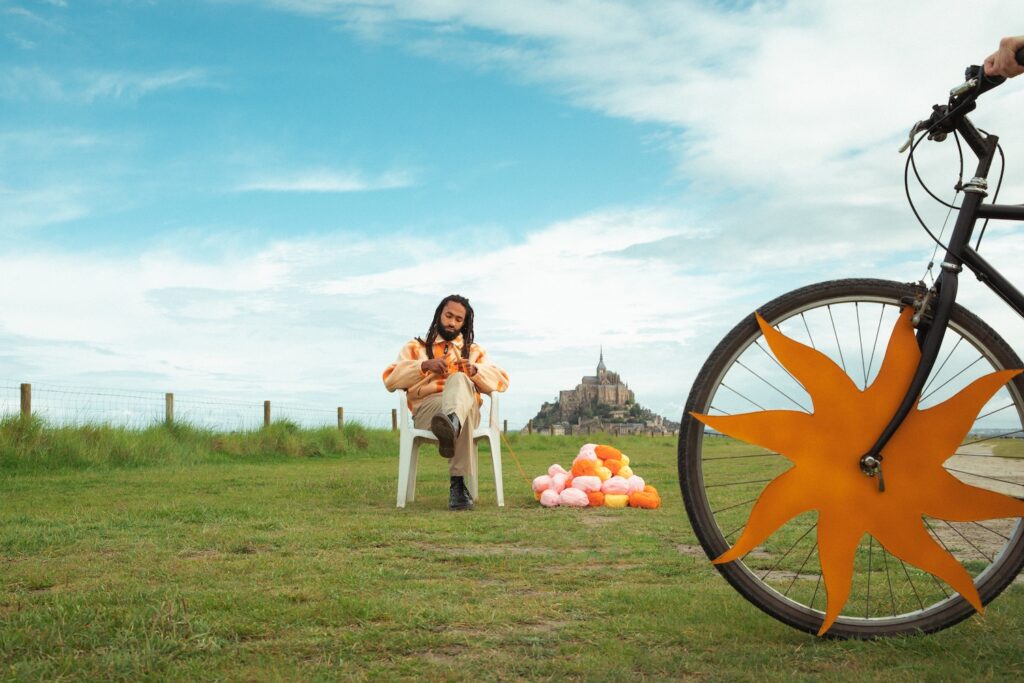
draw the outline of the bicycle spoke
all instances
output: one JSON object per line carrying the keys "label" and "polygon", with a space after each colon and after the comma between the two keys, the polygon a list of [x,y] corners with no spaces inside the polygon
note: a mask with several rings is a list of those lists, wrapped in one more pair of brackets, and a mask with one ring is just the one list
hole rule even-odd
{"label": "bicycle spoke", "polygon": [[963,443],[961,446],[966,446],[984,442],[989,441],[995,439],[999,439],[1011,436],[1015,434],[1024,432],[1024,429],[1018,429],[1013,431],[995,435],[987,437],[973,441]]}
{"label": "bicycle spoke", "polygon": [[728,389],[742,398],[747,401],[761,409],[763,411],[767,409],[759,404],[723,382],[721,385],[721,387]]}
{"label": "bicycle spoke", "polygon": [[[761,344],[759,340],[754,343],[760,350],[792,379],[797,384],[803,388],[802,383],[783,365],[766,349]],[[811,412],[801,405],[800,407],[807,412]]]}
{"label": "bicycle spoke", "polygon": [[703,461],[704,462],[731,460],[777,456],[781,455],[775,452],[766,452],[766,453],[729,456],[721,456],[710,458],[704,458]]}
{"label": "bicycle spoke", "polygon": [[843,370],[847,372],[845,361],[834,320],[832,313],[832,306],[828,304],[827,308],[837,346]]}
{"label": "bicycle spoke", "polygon": [[887,562],[888,553],[887,551],[883,553],[883,563],[889,589],[892,609],[892,617],[897,615],[894,590],[893,588],[892,581]]}
{"label": "bicycle spoke", "polygon": [[865,618],[869,618],[870,616],[871,573],[872,567],[873,543],[873,537],[869,535],[869,551],[868,560],[867,583],[866,597],[865,614]]}
{"label": "bicycle spoke", "polygon": [[752,480],[737,482],[730,482],[718,484],[711,484],[705,485],[705,488],[712,488],[732,486],[738,486],[748,484],[762,483],[766,483],[771,481],[774,479],[763,479],[759,480]]}
{"label": "bicycle spoke", "polygon": [[813,609],[815,600],[821,585],[823,576],[819,571],[818,579],[811,599],[808,606]]}
{"label": "bicycle spoke", "polygon": [[952,455],[968,458],[982,458],[992,460],[1008,459],[1015,460],[1014,456],[1001,456],[993,454],[975,453],[966,453],[957,451]]}
{"label": "bicycle spoke", "polygon": [[804,314],[805,313],[800,313],[801,318],[804,324],[805,329],[807,332],[810,343],[812,348],[817,349],[815,344]]}
{"label": "bicycle spoke", "polygon": [[[746,524],[745,523],[732,531],[728,533],[722,536],[728,541],[728,539],[741,531],[745,528]],[[730,547],[732,544],[730,541]]]}
{"label": "bicycle spoke", "polygon": [[1017,482],[990,476],[965,471],[953,468],[945,467],[946,471],[950,472],[954,472],[970,476],[988,480],[1020,487],[1024,487],[1024,483]]}
{"label": "bicycle spoke", "polygon": [[906,566],[902,559],[900,559],[900,563],[903,569],[904,573],[911,588],[919,604],[921,610],[923,610],[925,606],[911,578]]}
{"label": "bicycle spoke", "polygon": [[757,499],[757,497],[732,505],[723,508],[719,508],[712,511],[712,514],[716,515],[720,513],[755,502]]}
{"label": "bicycle spoke", "polygon": [[944,521],[945,524],[965,542],[972,547],[975,551],[989,562],[992,562],[993,558],[980,549],[968,538],[948,521]]}
{"label": "bicycle spoke", "polygon": [[933,370],[932,374],[928,382],[922,390],[922,394],[926,394],[932,383],[936,380],[950,358],[963,340],[963,338],[959,337],[951,349],[937,369]]}
{"label": "bicycle spoke", "polygon": [[775,571],[792,551],[817,525],[817,523],[815,523],[804,532],[777,561],[775,564],[766,574],[761,577],[761,581],[766,581],[768,576]]}
{"label": "bicycle spoke", "polygon": [[[810,558],[814,553],[818,546],[817,541],[815,541],[804,560],[799,569],[794,576],[786,590],[783,594],[784,596],[788,597],[789,592],[791,591],[797,580],[801,576],[806,565]],[[819,579],[820,581],[820,574]]]}
{"label": "bicycle spoke", "polygon": [[858,340],[862,367],[863,381],[863,388],[867,388],[867,372],[865,363],[863,339],[862,334],[859,311],[859,302],[855,302],[855,311],[857,324]]}
{"label": "bicycle spoke", "polygon": [[967,366],[937,387],[932,392],[922,396],[919,402],[922,402],[941,389],[983,359],[983,356],[980,356]]}
{"label": "bicycle spoke", "polygon": [[810,413],[810,411],[776,386],[751,369],[741,361],[737,360],[736,364],[742,367],[778,393],[780,394],[806,413]]}
{"label": "bicycle spoke", "polygon": [[[924,519],[925,523],[933,537],[941,544],[946,551],[952,555],[953,553],[945,543],[934,530],[928,520]],[[951,596],[942,582],[937,579],[934,575],[931,575],[933,580],[947,599]]]}
{"label": "bicycle spoke", "polygon": [[1000,412],[1009,408],[1013,407],[1013,404],[1011,403],[982,415],[981,415],[976,419],[979,421],[992,415]]}
{"label": "bicycle spoke", "polygon": [[974,520],[973,524],[1009,542],[1010,537],[1003,534],[980,523]]}
{"label": "bicycle spoke", "polygon": [[868,365],[867,373],[870,377],[870,373],[873,366],[873,358],[875,357],[882,321],[886,308],[884,305],[880,307],[880,313],[877,328],[876,326],[876,331],[871,354]]}

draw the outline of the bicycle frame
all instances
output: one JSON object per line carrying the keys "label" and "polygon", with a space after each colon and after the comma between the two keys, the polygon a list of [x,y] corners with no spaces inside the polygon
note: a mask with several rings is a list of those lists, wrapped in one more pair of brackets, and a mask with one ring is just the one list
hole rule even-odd
{"label": "bicycle frame", "polygon": [[941,272],[933,288],[937,295],[930,323],[926,323],[923,316],[918,331],[918,341],[922,355],[916,372],[898,409],[871,449],[861,459],[861,469],[870,476],[879,475],[879,491],[885,491],[881,465],[883,459],[881,452],[913,407],[936,361],[956,298],[959,274],[965,266],[1020,315],[1024,318],[1024,295],[969,245],[977,220],[986,219],[1024,221],[1024,205],[982,204],[987,192],[987,177],[997,148],[998,136],[984,135],[964,115],[957,124],[956,129],[979,159],[975,177],[964,186],[964,199],[941,266]]}

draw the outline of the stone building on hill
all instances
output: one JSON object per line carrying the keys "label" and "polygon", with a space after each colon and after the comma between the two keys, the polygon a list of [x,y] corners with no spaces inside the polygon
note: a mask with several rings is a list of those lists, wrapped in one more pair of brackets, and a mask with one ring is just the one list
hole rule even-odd
{"label": "stone building on hill", "polygon": [[618,434],[668,434],[678,430],[679,425],[668,420],[639,405],[636,401],[635,394],[617,373],[609,371],[604,362],[602,348],[595,375],[583,377],[575,388],[559,391],[557,402],[545,402],[536,416],[530,422],[528,429],[557,434],[585,434],[599,432]]}
{"label": "stone building on hill", "polygon": [[558,403],[560,410],[564,413],[570,413],[579,411],[581,407],[590,404],[614,406],[627,406],[635,402],[634,393],[622,382],[618,373],[608,371],[603,360],[603,349],[601,349],[599,360],[595,376],[585,376],[574,390],[560,390]]}

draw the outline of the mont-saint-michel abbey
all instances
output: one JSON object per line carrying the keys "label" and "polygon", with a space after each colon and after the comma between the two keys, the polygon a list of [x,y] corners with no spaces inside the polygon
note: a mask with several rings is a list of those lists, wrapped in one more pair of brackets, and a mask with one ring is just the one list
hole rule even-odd
{"label": "mont-saint-michel abbey", "polygon": [[662,435],[677,432],[679,425],[656,414],[638,404],[634,393],[618,374],[608,370],[604,362],[602,349],[599,354],[599,361],[594,375],[584,376],[575,388],[559,391],[557,402],[545,402],[538,413],[531,421],[529,429],[552,432],[556,434],[585,434],[602,431],[617,434],[653,434]]}

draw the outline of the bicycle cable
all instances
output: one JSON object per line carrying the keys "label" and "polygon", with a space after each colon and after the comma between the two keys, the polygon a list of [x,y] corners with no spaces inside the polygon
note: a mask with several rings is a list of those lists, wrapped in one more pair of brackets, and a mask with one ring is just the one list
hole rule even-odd
{"label": "bicycle cable", "polygon": [[[911,166],[911,160],[917,147],[924,139],[928,132],[924,130],[911,147],[904,173],[904,182],[905,192],[908,202],[915,217],[919,223],[932,240],[936,243],[937,246],[947,250],[947,246],[931,230],[921,216],[916,207],[912,198],[909,187],[909,174]],[[930,269],[933,264],[928,264]],[[944,205],[949,206],[944,201]]]}
{"label": "bicycle cable", "polygon": [[[921,187],[937,202],[951,209],[959,209],[960,207],[946,202],[933,193],[920,176],[913,154],[911,153],[908,158],[912,166],[916,178]],[[958,133],[953,130],[954,139],[956,143],[959,157],[959,167],[957,187],[962,187],[964,163],[964,156]]]}
{"label": "bicycle cable", "polygon": [[[941,230],[938,239],[933,238],[936,242],[933,251],[921,280],[927,277],[933,285],[935,281],[933,273],[934,261],[953,210],[960,208],[956,204],[956,199],[963,184],[963,176],[964,160],[963,151],[957,131],[953,131],[954,139],[957,146],[959,161],[958,181],[955,187],[956,192],[951,203],[945,202],[933,193],[921,177],[917,168],[916,163],[913,159],[913,148],[908,158],[908,162],[911,162],[915,175],[921,187],[936,201],[949,209],[947,213]],[[909,198],[909,188],[908,190],[908,199],[913,207],[913,202]],[[906,173],[904,182],[907,182]]]}

